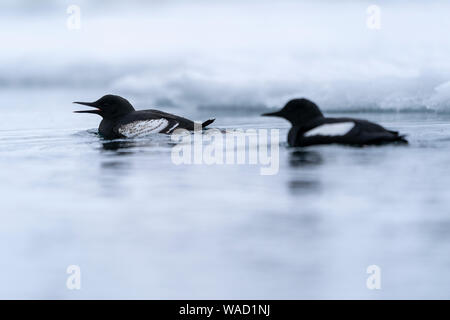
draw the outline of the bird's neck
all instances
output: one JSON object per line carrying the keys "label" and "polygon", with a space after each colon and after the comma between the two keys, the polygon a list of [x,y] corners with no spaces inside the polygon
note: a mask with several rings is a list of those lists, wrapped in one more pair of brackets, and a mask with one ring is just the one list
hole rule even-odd
{"label": "bird's neck", "polygon": [[322,118],[323,118],[323,116],[319,116],[315,115],[317,116],[307,116],[297,117],[289,119],[287,119],[291,122],[292,126],[302,126],[312,121],[318,120]]}

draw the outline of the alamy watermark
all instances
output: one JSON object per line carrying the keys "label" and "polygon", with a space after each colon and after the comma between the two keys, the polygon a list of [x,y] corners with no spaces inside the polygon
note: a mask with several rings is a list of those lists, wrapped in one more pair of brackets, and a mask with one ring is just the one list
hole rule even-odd
{"label": "alamy watermark", "polygon": [[371,275],[366,279],[366,285],[369,290],[377,290],[381,289],[381,268],[377,265],[371,265],[367,267],[366,272],[366,273]]}
{"label": "alamy watermark", "polygon": [[171,160],[176,165],[186,164],[227,165],[240,165],[244,164],[253,165],[260,165],[260,175],[274,175],[278,173],[279,169],[279,129],[245,129],[230,129],[226,130],[210,129],[203,131],[200,124],[196,124],[194,133],[185,129],[178,129],[173,132],[170,139],[177,144],[172,149]]}
{"label": "alamy watermark", "polygon": [[77,265],[69,265],[66,270],[66,273],[69,274],[69,275],[66,281],[66,287],[70,290],[80,290],[81,288],[81,268]]}
{"label": "alamy watermark", "polygon": [[370,5],[367,9],[366,11],[368,16],[367,17],[366,23],[367,27],[368,28],[372,30],[380,30],[381,28],[381,8],[377,5]]}
{"label": "alamy watermark", "polygon": [[69,5],[66,11],[69,15],[66,22],[66,25],[69,30],[77,30],[81,29],[81,10],[79,6],[77,5]]}

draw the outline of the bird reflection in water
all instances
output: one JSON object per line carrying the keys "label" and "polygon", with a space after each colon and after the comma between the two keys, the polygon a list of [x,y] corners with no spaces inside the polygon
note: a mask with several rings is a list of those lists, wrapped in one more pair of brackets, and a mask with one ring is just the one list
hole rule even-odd
{"label": "bird reflection in water", "polygon": [[[297,150],[289,153],[289,163],[291,168],[299,169],[300,168],[308,168],[316,166],[323,164],[323,159],[322,155],[318,152],[314,151]],[[308,172],[303,175],[288,182],[288,187],[290,191],[296,194],[301,193],[315,193],[321,191],[321,185],[314,173]]]}
{"label": "bird reflection in water", "polygon": [[313,151],[297,150],[298,151],[294,151],[289,154],[289,162],[291,167],[317,166],[323,164],[323,159],[322,155],[318,152],[317,151]]}
{"label": "bird reflection in water", "polygon": [[133,154],[137,152],[148,151],[155,151],[156,148],[163,148],[170,147],[170,140],[169,136],[165,135],[159,135],[155,137],[151,137],[136,139],[128,139],[106,140],[102,141],[101,144],[102,150],[107,151],[114,151],[118,155],[128,155]]}
{"label": "bird reflection in water", "polygon": [[130,154],[134,153],[132,149],[138,147],[139,145],[140,144],[136,141],[132,140],[113,140],[109,141],[106,141],[102,142],[102,149],[108,151],[115,151],[119,155],[123,155]]}

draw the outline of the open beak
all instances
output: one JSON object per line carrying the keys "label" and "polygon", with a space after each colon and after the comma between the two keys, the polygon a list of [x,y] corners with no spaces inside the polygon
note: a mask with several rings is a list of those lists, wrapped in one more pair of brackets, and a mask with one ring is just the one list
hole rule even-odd
{"label": "open beak", "polygon": [[281,112],[279,111],[275,112],[261,114],[261,116],[282,117]]}
{"label": "open beak", "polygon": [[95,110],[90,110],[74,111],[74,113],[87,113],[96,114],[100,115],[101,114],[101,110],[98,108],[97,107],[95,102],[74,102],[72,103],[83,105],[89,106],[97,109]]}

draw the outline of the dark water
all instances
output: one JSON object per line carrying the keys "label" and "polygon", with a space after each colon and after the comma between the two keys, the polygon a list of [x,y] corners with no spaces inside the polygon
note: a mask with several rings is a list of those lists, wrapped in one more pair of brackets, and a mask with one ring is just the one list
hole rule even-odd
{"label": "dark water", "polygon": [[[361,148],[331,146],[296,149],[285,148],[285,136],[288,126],[286,122],[260,118],[258,114],[219,118],[216,126],[222,128],[281,128],[278,175],[262,176],[256,165],[174,165],[171,159],[172,145],[167,136],[107,142],[95,135],[98,118],[71,114],[72,105],[61,102],[55,103],[47,96],[44,103],[36,101],[36,108],[21,109],[19,100],[16,108],[6,109],[2,113],[0,138],[1,252],[0,296],[4,298],[448,298],[450,280],[446,274],[449,266],[450,184],[450,115],[428,113],[371,113],[346,115],[368,118],[407,134],[411,145]],[[69,291],[66,287],[68,265],[80,265],[82,276],[82,290]],[[382,271],[381,291],[366,288],[366,267],[376,264]],[[73,100],[69,94],[62,94],[54,100]]]}

